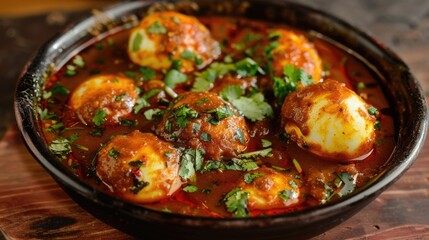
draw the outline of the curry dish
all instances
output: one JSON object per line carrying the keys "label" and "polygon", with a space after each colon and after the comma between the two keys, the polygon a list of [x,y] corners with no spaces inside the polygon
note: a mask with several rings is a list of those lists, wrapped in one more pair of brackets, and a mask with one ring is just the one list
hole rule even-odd
{"label": "curry dish", "polygon": [[138,25],[107,36],[74,55],[61,69],[50,76],[43,91],[38,109],[41,127],[48,145],[53,154],[76,175],[93,186],[109,194],[155,210],[188,215],[218,217],[246,217],[277,214],[299,210],[338,200],[356,192],[381,172],[395,145],[394,122],[388,100],[379,83],[378,76],[358,54],[316,33],[302,31],[274,23],[238,18],[216,17],[194,17],[175,12],[158,12],[144,17]]}

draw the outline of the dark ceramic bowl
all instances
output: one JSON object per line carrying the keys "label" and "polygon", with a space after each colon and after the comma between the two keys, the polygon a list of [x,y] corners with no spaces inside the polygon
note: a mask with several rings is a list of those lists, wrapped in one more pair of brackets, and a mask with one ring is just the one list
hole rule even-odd
{"label": "dark ceramic bowl", "polygon": [[[374,199],[405,172],[416,158],[419,151],[423,145],[427,129],[427,113],[424,95],[418,83],[402,60],[375,40],[356,28],[328,14],[296,4],[275,0],[257,0],[245,2],[223,0],[225,1],[197,1],[198,9],[191,3],[162,4],[143,1],[124,3],[104,11],[111,21],[99,17],[95,18],[91,16],[64,31],[43,46],[25,69],[17,85],[15,99],[15,110],[17,123],[27,146],[31,153],[69,195],[86,210],[101,220],[125,232],[138,237],[153,239],[254,239],[305,238],[317,235],[337,225],[353,215]],[[58,69],[74,54],[95,40],[88,32],[88,28],[102,33],[97,37],[102,37],[108,26],[121,26],[133,24],[131,20],[147,12],[149,7],[153,9],[169,9],[173,7],[185,13],[197,15],[207,15],[238,16],[284,23],[293,27],[318,33],[358,53],[379,76],[395,112],[397,130],[396,134],[397,144],[382,173],[361,190],[340,201],[300,211],[278,215],[239,219],[235,218],[225,219],[186,216],[155,211],[122,200],[108,195],[93,188],[72,174],[57,161],[46,145],[38,123],[38,117],[35,110],[44,84],[49,74]]]}

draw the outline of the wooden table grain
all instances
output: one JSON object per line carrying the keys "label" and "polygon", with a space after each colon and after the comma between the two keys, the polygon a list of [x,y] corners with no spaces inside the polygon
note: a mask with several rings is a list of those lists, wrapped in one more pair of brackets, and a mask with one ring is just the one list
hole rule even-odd
{"label": "wooden table grain", "polygon": [[[49,11],[40,15],[20,15],[20,17],[0,16],[0,192],[0,239],[131,239],[133,238],[101,222],[81,208],[64,193],[54,181],[28,152],[21,139],[13,118],[12,109],[13,89],[20,71],[33,52],[52,35],[61,29],[68,23],[80,17],[82,12]],[[400,179],[360,212],[345,222],[313,239],[317,240],[340,239],[429,239],[429,139],[427,139],[419,157],[413,165]],[[429,101],[429,1],[423,0],[403,1],[399,0],[353,1],[327,0],[306,0],[300,2],[328,12],[339,17],[368,32],[396,52],[410,67],[415,75],[419,80]]]}

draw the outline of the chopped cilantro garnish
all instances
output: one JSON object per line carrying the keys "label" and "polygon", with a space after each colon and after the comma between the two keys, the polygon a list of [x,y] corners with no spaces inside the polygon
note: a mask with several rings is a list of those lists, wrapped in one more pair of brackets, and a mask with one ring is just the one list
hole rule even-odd
{"label": "chopped cilantro garnish", "polygon": [[134,127],[138,125],[138,120],[134,120],[121,118],[119,119],[120,121],[120,125],[126,127]]}
{"label": "chopped cilantro garnish", "polygon": [[237,74],[242,77],[246,77],[255,76],[258,71],[261,74],[265,74],[265,73],[261,67],[252,59],[247,57],[247,58],[244,59],[236,63],[236,66]]}
{"label": "chopped cilantro garnish", "polygon": [[95,115],[92,120],[93,122],[96,126],[100,126],[103,125],[104,122],[106,117],[107,117],[107,113],[102,109],[98,109],[95,114]]}
{"label": "chopped cilantro garnish", "polygon": [[379,113],[378,109],[372,106],[368,109],[368,113],[371,115],[377,116]]}
{"label": "chopped cilantro garnish", "polygon": [[374,124],[375,131],[376,130],[382,130],[382,126],[379,120],[376,120]]}
{"label": "chopped cilantro garnish", "polygon": [[147,29],[147,32],[150,34],[165,34],[167,33],[167,29],[158,21],[156,21],[150,25]]}
{"label": "chopped cilantro garnish", "polygon": [[139,32],[135,34],[132,44],[132,51],[135,52],[139,51],[140,49],[141,44],[143,39],[141,33]]}
{"label": "chopped cilantro garnish", "polygon": [[366,88],[365,83],[361,82],[358,82],[357,87],[359,90],[362,90]]}
{"label": "chopped cilantro garnish", "polygon": [[234,217],[246,217],[250,216],[249,211],[247,205],[248,201],[249,193],[244,191],[240,188],[235,188],[226,194],[222,200],[226,207],[228,212],[232,213]]}
{"label": "chopped cilantro garnish", "polygon": [[338,176],[344,184],[344,187],[338,192],[338,196],[341,197],[342,197],[353,192],[355,188],[354,177],[352,176],[347,172],[344,172],[338,175]]}
{"label": "chopped cilantro garnish", "polygon": [[202,132],[200,136],[201,140],[205,141],[206,142],[210,142],[211,140],[211,135],[205,132]]}
{"label": "chopped cilantro garnish", "polygon": [[112,147],[108,152],[108,156],[111,157],[116,160],[117,159],[118,159],[120,154],[119,151],[118,151]]}
{"label": "chopped cilantro garnish", "polygon": [[102,137],[104,132],[104,130],[102,129],[97,129],[93,130],[87,133],[90,135],[96,137]]}
{"label": "chopped cilantro garnish", "polygon": [[156,73],[155,72],[154,70],[148,67],[142,67],[141,66],[140,71],[142,75],[144,80],[146,81],[150,80],[154,78]]}
{"label": "chopped cilantro garnish", "polygon": [[66,95],[70,93],[70,90],[69,90],[62,85],[58,83],[57,83],[51,88],[50,92],[53,94],[64,95]]}
{"label": "chopped cilantro garnish", "polygon": [[130,191],[134,193],[134,194],[138,194],[142,189],[148,185],[149,185],[149,182],[141,181],[137,180],[139,179],[134,178],[134,184],[130,189]]}
{"label": "chopped cilantro garnish", "polygon": [[132,79],[137,80],[138,76],[138,73],[137,72],[129,71],[125,71],[124,74],[125,76]]}
{"label": "chopped cilantro garnish", "polygon": [[262,157],[270,156],[272,153],[272,148],[266,148],[266,149],[255,151],[244,153],[240,154],[240,157],[247,158],[253,158],[261,156]]}
{"label": "chopped cilantro garnish", "polygon": [[264,139],[261,139],[262,148],[263,146],[264,148],[272,146],[272,142],[268,140]]}
{"label": "chopped cilantro garnish", "polygon": [[77,74],[76,67],[74,65],[70,65],[70,64],[66,66],[66,69],[65,76],[69,77],[73,76]]}
{"label": "chopped cilantro garnish", "polygon": [[208,172],[219,169],[222,169],[223,165],[222,161],[218,160],[208,160],[206,161],[205,162],[203,169],[202,167],[201,173]]}
{"label": "chopped cilantro garnish", "polygon": [[289,184],[293,189],[297,189],[298,187],[298,186],[294,180],[290,180],[289,183]]}
{"label": "chopped cilantro garnish", "polygon": [[235,99],[231,100],[231,103],[247,118],[254,122],[257,121],[264,119],[266,117],[272,117],[273,115],[273,111],[270,105],[266,102],[265,103],[264,95],[261,93],[258,93],[254,94],[250,97],[245,97],[243,96],[237,99]]}
{"label": "chopped cilantro garnish", "polygon": [[185,59],[192,61],[195,61],[197,57],[196,58],[196,54],[192,51],[190,50],[186,50],[182,52],[181,55],[182,58]]}
{"label": "chopped cilantro garnish", "polygon": [[74,62],[72,63],[81,68],[83,68],[85,65],[83,58],[79,55],[77,55],[73,58],[72,62]]}
{"label": "chopped cilantro garnish", "polygon": [[141,168],[143,164],[143,161],[141,160],[134,160],[136,161],[131,161],[127,164],[132,167]]}
{"label": "chopped cilantro garnish", "polygon": [[262,173],[247,173],[244,175],[244,179],[245,183],[249,184],[253,182],[256,178],[264,176],[264,174]]}
{"label": "chopped cilantro garnish", "polygon": [[134,107],[133,106],[133,110],[134,114],[138,114],[139,112],[142,108],[149,107],[150,105],[149,103],[145,98],[141,97],[136,100],[136,103]]}
{"label": "chopped cilantro garnish", "polygon": [[229,85],[223,89],[224,90],[220,92],[220,96],[225,100],[230,101],[236,99],[237,99],[244,94],[244,90],[238,85]]}
{"label": "chopped cilantro garnish", "polygon": [[230,55],[226,55],[223,60],[225,63],[232,63],[233,61],[232,57]]}
{"label": "chopped cilantro garnish", "polygon": [[174,109],[173,110],[173,117],[177,118],[176,119],[176,123],[180,128],[184,128],[188,125],[189,121],[189,119],[194,119],[198,117],[198,112],[191,108],[187,104],[183,104],[178,107]]}
{"label": "chopped cilantro garnish", "polygon": [[176,59],[174,60],[173,60],[171,65],[171,69],[174,69],[179,71],[181,70],[182,62],[180,59]]}
{"label": "chopped cilantro garnish", "polygon": [[115,101],[121,101],[123,97],[127,95],[127,93],[123,93],[119,95],[118,94],[115,98]]}
{"label": "chopped cilantro garnish", "polygon": [[304,85],[302,86],[308,86],[312,84],[313,84],[313,80],[310,74],[309,76],[304,70],[299,68],[295,68],[292,64],[288,64],[290,65],[285,66],[283,70],[283,74],[288,77],[294,82],[300,82]]}
{"label": "chopped cilantro garnish", "polygon": [[269,58],[271,58],[274,50],[276,48],[279,46],[279,42],[277,41],[273,41],[269,43],[263,50],[265,55]]}
{"label": "chopped cilantro garnish", "polygon": [[198,133],[201,127],[201,125],[197,123],[193,123],[192,127],[192,131],[194,134]]}
{"label": "chopped cilantro garnish", "polygon": [[299,68],[295,68],[292,64],[290,64],[284,67],[283,72],[284,77],[282,78],[278,77],[274,77],[274,95],[277,99],[279,104],[283,103],[285,97],[292,92],[298,89],[298,84],[300,81],[302,85],[305,86],[311,85],[313,82],[311,75],[309,75],[303,70]]}
{"label": "chopped cilantro garnish", "polygon": [[192,193],[197,191],[198,189],[198,187],[192,185],[188,185],[182,189],[184,192]]}
{"label": "chopped cilantro garnish", "polygon": [[160,116],[164,113],[164,110],[157,108],[153,108],[155,109],[149,109],[144,112],[144,115],[146,119],[150,121]]}
{"label": "chopped cilantro garnish", "polygon": [[211,193],[211,189],[205,188],[201,190],[201,192],[207,195]]}
{"label": "chopped cilantro garnish", "polygon": [[245,142],[244,132],[239,128],[238,129],[237,127],[236,132],[234,136],[234,140],[238,141],[242,144],[246,143]]}
{"label": "chopped cilantro garnish", "polygon": [[253,32],[250,32],[246,34],[243,39],[243,42],[247,44],[248,43],[254,41],[260,40],[262,37],[262,35],[261,34],[257,34]]}
{"label": "chopped cilantro garnish", "polygon": [[230,107],[228,106],[230,105],[225,104],[224,106],[220,107],[217,108],[213,110],[207,111],[207,113],[211,113],[215,118],[218,122],[219,121],[223,119],[227,118],[234,115],[234,113]]}
{"label": "chopped cilantro garnish", "polygon": [[71,144],[70,146],[71,141],[70,140],[66,138],[61,137],[54,140],[53,140],[49,146],[49,148],[54,154],[59,155],[65,155],[71,152]]}
{"label": "chopped cilantro garnish", "polygon": [[281,33],[279,32],[273,32],[269,34],[268,37],[270,40],[276,40],[281,37]]}
{"label": "chopped cilantro garnish", "polygon": [[47,128],[46,127],[46,131],[51,132],[57,134],[59,134],[63,129],[64,131],[64,124],[60,122],[61,123],[54,124]]}
{"label": "chopped cilantro garnish", "polygon": [[180,19],[175,16],[173,17],[172,18],[173,22],[178,23],[176,24],[180,24]]}
{"label": "chopped cilantro garnish", "polygon": [[178,84],[186,82],[187,78],[187,75],[175,69],[170,69],[165,76],[164,81],[165,85],[173,89],[175,88],[176,84]]}
{"label": "chopped cilantro garnish", "polygon": [[250,171],[255,170],[259,168],[257,164],[257,163],[250,159],[240,159],[234,158],[229,161],[225,163],[222,167],[222,169],[226,170],[245,171]]}
{"label": "chopped cilantro garnish", "polygon": [[197,106],[199,106],[205,102],[207,102],[209,99],[207,97],[203,97],[205,98],[202,98],[196,101],[195,104]]}
{"label": "chopped cilantro garnish", "polygon": [[292,196],[293,195],[293,191],[291,190],[281,190],[283,191],[278,192],[278,196],[284,201],[288,201]]}
{"label": "chopped cilantro garnish", "polygon": [[192,88],[192,91],[197,92],[201,92],[208,91],[211,87],[214,82],[219,78],[232,71],[235,71],[236,68],[234,64],[225,64],[216,62],[212,64],[206,69],[204,71],[195,73],[196,77]]}
{"label": "chopped cilantro garnish", "polygon": [[181,158],[179,170],[179,176],[185,181],[195,176],[195,172],[201,170],[203,161],[203,157],[202,156],[204,152],[202,149],[187,149],[183,154]]}
{"label": "chopped cilantro garnish", "polygon": [[48,113],[47,109],[43,109],[43,110],[39,107],[37,107],[36,110],[40,116],[41,120],[45,120],[54,119],[57,117],[55,113]]}

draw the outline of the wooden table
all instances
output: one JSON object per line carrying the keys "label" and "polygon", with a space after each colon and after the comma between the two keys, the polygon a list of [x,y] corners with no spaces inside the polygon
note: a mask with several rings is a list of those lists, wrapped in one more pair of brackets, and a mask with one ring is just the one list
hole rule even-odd
{"label": "wooden table", "polygon": [[[81,12],[49,11],[43,14],[28,16],[28,12],[14,12],[13,17],[0,14],[0,129],[0,232],[0,239],[133,239],[96,219],[81,208],[68,197],[27,151],[20,137],[13,119],[12,108],[13,89],[20,70],[32,53],[43,42],[69,22],[81,16]],[[360,212],[347,221],[314,239],[429,239],[429,138],[418,159],[403,177]],[[367,31],[396,52],[411,67],[412,71],[420,81],[429,101],[429,1],[423,0],[401,1],[368,0],[362,1],[321,0],[316,1],[307,0],[301,2],[329,12]],[[86,7],[93,6],[94,2],[87,1]]]}

